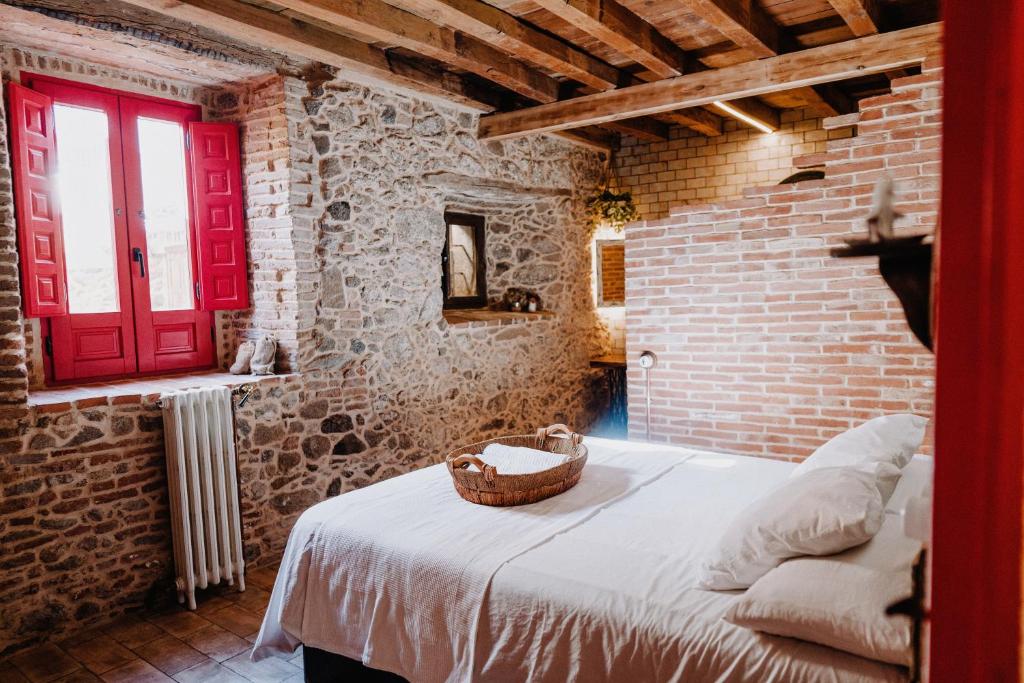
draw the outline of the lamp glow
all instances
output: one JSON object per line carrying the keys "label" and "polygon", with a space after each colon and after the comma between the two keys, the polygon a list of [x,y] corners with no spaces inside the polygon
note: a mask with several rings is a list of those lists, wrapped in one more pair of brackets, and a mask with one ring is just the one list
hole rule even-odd
{"label": "lamp glow", "polygon": [[725,102],[716,101],[711,104],[717,108],[729,115],[767,134],[772,134],[777,130],[763,121],[756,119]]}

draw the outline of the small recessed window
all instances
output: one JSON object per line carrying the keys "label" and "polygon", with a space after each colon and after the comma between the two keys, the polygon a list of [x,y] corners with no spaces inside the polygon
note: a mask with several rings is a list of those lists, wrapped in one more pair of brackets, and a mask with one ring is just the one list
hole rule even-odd
{"label": "small recessed window", "polygon": [[597,306],[604,307],[623,306],[625,299],[624,254],[624,240],[596,240],[596,290]]}
{"label": "small recessed window", "polygon": [[461,213],[445,212],[446,238],[442,258],[442,285],[444,296],[444,308],[478,308],[487,306],[487,294],[485,276],[485,239],[484,235],[485,221],[482,216]]}

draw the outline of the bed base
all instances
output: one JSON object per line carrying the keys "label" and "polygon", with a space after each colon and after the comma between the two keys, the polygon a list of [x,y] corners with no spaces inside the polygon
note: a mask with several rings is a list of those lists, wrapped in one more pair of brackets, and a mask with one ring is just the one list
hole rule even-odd
{"label": "bed base", "polygon": [[359,661],[319,649],[303,646],[303,655],[304,677],[306,683],[408,683],[407,680],[395,674],[367,667]]}

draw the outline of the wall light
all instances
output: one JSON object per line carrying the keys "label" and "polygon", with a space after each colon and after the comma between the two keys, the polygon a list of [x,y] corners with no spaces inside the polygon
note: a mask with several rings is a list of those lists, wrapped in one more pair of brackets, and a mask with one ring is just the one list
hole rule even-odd
{"label": "wall light", "polygon": [[777,129],[763,121],[757,119],[725,102],[720,101],[716,101],[712,103],[715,107],[729,115],[767,134],[773,134]]}

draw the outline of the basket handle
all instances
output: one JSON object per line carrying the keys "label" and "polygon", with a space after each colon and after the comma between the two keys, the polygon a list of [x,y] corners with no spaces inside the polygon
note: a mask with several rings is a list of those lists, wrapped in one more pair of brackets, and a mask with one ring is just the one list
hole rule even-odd
{"label": "basket handle", "polygon": [[563,424],[555,424],[547,427],[538,429],[536,435],[536,442],[538,450],[542,448],[547,437],[560,435],[569,439],[574,447],[579,446],[583,438],[580,434],[573,432],[570,428]]}
{"label": "basket handle", "polygon": [[482,473],[486,482],[493,482],[497,473],[496,468],[492,465],[486,463],[479,458],[473,455],[466,454],[459,456],[451,461],[452,468],[457,468],[464,469],[468,468],[471,464],[477,467]]}

